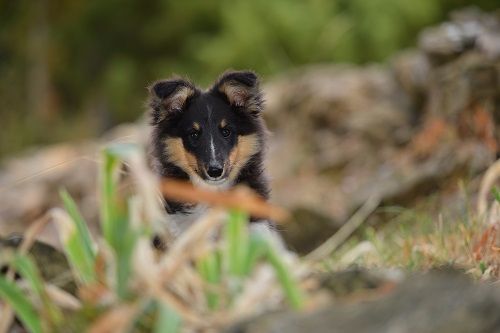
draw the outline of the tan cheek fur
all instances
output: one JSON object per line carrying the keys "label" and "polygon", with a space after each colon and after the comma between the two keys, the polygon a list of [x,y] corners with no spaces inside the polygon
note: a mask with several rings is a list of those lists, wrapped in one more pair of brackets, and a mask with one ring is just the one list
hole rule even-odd
{"label": "tan cheek fur", "polygon": [[165,150],[168,157],[169,161],[176,165],[187,173],[192,177],[196,177],[198,168],[197,161],[195,156],[185,150],[181,138],[167,138],[165,141]]}
{"label": "tan cheek fur", "polygon": [[238,136],[238,142],[231,152],[229,156],[229,160],[231,169],[229,178],[234,181],[243,167],[254,154],[258,152],[259,146],[258,138],[256,134],[249,134],[251,135]]}

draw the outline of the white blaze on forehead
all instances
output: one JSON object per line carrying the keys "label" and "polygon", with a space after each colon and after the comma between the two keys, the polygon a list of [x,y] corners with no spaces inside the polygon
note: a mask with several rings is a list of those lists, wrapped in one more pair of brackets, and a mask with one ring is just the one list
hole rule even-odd
{"label": "white blaze on forehead", "polygon": [[[216,161],[216,153],[214,143],[213,135],[211,133],[210,136],[210,143],[211,157],[212,161]],[[209,105],[207,105],[208,117],[208,122],[211,126],[210,122],[212,114],[212,107]]]}
{"label": "white blaze on forehead", "polygon": [[215,153],[215,149],[213,137],[211,134],[210,139],[211,139],[210,142],[211,153],[211,157],[213,160],[214,162],[216,159]]}

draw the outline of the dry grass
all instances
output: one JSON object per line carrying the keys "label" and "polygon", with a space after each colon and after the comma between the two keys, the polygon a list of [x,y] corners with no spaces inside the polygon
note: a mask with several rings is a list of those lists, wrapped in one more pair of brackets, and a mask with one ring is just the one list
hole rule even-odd
{"label": "dry grass", "polygon": [[[160,183],[148,170],[140,150],[124,144],[105,150],[101,173],[101,221],[102,235],[97,240],[91,236],[75,204],[67,194],[61,194],[67,210],[52,210],[48,216],[27,230],[25,239],[11,265],[21,271],[22,279],[14,284],[12,272],[0,278],[0,293],[9,300],[0,319],[0,332],[5,332],[11,324],[14,311],[30,331],[37,332],[64,329],[100,333],[132,330],[164,332],[193,331],[215,332],[243,319],[271,310],[287,308],[310,308],[314,305],[307,297],[309,291],[317,286],[311,267],[325,266],[330,270],[338,270],[354,264],[372,268],[396,267],[412,270],[424,270],[443,265],[457,266],[480,279],[498,279],[500,274],[500,249],[498,245],[500,224],[499,201],[488,206],[490,190],[500,176],[499,161],[488,171],[480,191],[478,210],[466,198],[460,214],[451,214],[444,208],[435,216],[426,205],[413,209],[379,208],[377,212],[393,218],[380,230],[363,224],[381,202],[375,198],[367,202],[338,233],[309,256],[301,260],[276,245],[273,239],[249,233],[246,212],[259,217],[283,220],[286,212],[263,201],[250,192],[238,190],[227,193],[213,193],[170,181]],[[37,234],[50,219],[56,224],[77,285],[77,294],[73,295],[42,281],[25,254]],[[161,193],[175,200],[205,203],[216,206],[180,236],[169,229],[169,220],[162,207]],[[119,180],[123,162],[131,173],[132,192],[120,193]],[[158,251],[151,246],[152,234],[162,234],[167,251]],[[15,286],[16,294],[7,293]],[[358,235],[349,238],[356,230]]]}
{"label": "dry grass", "polygon": [[420,271],[442,266],[453,266],[461,268],[477,278],[497,280],[500,276],[500,202],[491,195],[496,180],[500,179],[500,162],[496,162],[486,173],[483,180],[477,207],[473,206],[467,195],[463,195],[460,213],[446,207],[440,207],[438,212],[429,207],[433,205],[432,200],[413,209],[401,209],[396,207],[379,209],[378,213],[394,216],[388,223],[379,229],[369,226],[362,228],[359,234],[336,252],[329,261],[331,269],[339,269],[354,264],[370,268],[391,267]]}
{"label": "dry grass", "polygon": [[[11,272],[5,278],[0,276],[0,295],[7,301],[0,322],[4,332],[11,326],[14,311],[25,327],[34,332],[67,330],[103,333],[129,330],[166,332],[189,331],[217,331],[232,323],[268,310],[286,307],[301,308],[304,304],[304,291],[300,284],[309,271],[297,258],[278,246],[270,234],[252,234],[247,226],[249,213],[264,218],[284,219],[286,212],[263,201],[250,192],[241,190],[228,193],[209,192],[176,182],[158,182],[145,165],[145,158],[136,145],[116,145],[104,150],[100,175],[101,225],[102,235],[96,238],[91,235],[73,200],[66,192],[60,193],[66,210],[52,209],[46,219],[27,230],[25,241],[11,262],[23,279],[13,282]],[[56,226],[77,287],[76,298],[42,281],[34,262],[25,254],[36,233],[50,221]],[[209,203],[216,206],[179,236],[171,232],[168,217],[163,209],[160,191],[175,200]],[[122,163],[126,164],[130,174],[131,188],[121,192]],[[151,246],[152,235],[162,235],[166,250],[159,251]]]}

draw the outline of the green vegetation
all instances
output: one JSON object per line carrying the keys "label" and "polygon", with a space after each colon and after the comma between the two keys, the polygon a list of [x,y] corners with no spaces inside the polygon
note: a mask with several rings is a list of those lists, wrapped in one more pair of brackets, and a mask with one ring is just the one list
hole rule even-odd
{"label": "green vegetation", "polygon": [[[276,285],[281,285],[282,295],[294,309],[300,309],[303,304],[303,297],[289,269],[270,240],[264,236],[248,232],[248,214],[238,211],[215,216],[209,215],[171,244],[167,252],[156,252],[151,244],[153,222],[148,217],[154,216],[139,194],[125,196],[119,190],[119,174],[124,161],[134,170],[134,160],[141,155],[135,145],[115,145],[104,150],[101,174],[101,219],[102,239],[94,240],[75,203],[65,190],[60,192],[66,211],[56,210],[53,215],[63,248],[78,288],[77,299],[70,295],[66,295],[79,305],[70,309],[62,305],[60,297],[48,294],[49,285],[43,281],[37,267],[29,256],[17,254],[10,265],[23,279],[12,282],[10,273],[0,277],[0,295],[12,308],[27,330],[31,332],[52,331],[83,331],[91,327],[95,329],[118,313],[128,313],[114,323],[116,329],[130,327],[141,331],[178,332],[183,325],[216,327],[222,323],[213,320],[234,320],[231,311],[243,311],[237,305],[249,282],[258,277],[258,269],[263,268],[275,271]],[[268,281],[260,287],[277,290],[272,281]],[[220,239],[212,238],[216,233],[220,233]]]}
{"label": "green vegetation", "polygon": [[414,45],[418,31],[445,18],[449,10],[469,5],[476,5],[488,10],[497,7],[496,0],[423,0],[419,1],[401,0],[322,0],[306,1],[295,0],[217,1],[129,0],[85,1],[26,0],[0,2],[0,94],[3,129],[0,133],[0,156],[27,146],[98,134],[117,123],[136,119],[142,114],[147,85],[156,79],[178,73],[207,84],[226,68],[252,68],[265,77],[306,64],[322,62],[347,62],[362,63],[385,60],[397,50]]}

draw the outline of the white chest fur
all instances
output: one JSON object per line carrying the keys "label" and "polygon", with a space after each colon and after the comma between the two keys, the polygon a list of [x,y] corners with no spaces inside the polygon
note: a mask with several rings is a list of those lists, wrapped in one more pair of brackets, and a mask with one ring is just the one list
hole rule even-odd
{"label": "white chest fur", "polygon": [[[175,231],[179,235],[185,231],[200,219],[207,212],[208,208],[206,205],[197,205],[188,212],[190,213],[178,213],[169,215]],[[274,227],[266,220],[251,222],[249,226],[249,231],[255,234],[259,234],[275,244],[278,249],[285,249],[285,246],[281,237]]]}
{"label": "white chest fur", "polygon": [[169,215],[171,223],[173,224],[176,231],[180,234],[186,230],[198,220],[207,212],[208,208],[206,205],[197,205],[191,209],[186,213],[178,213]]}

